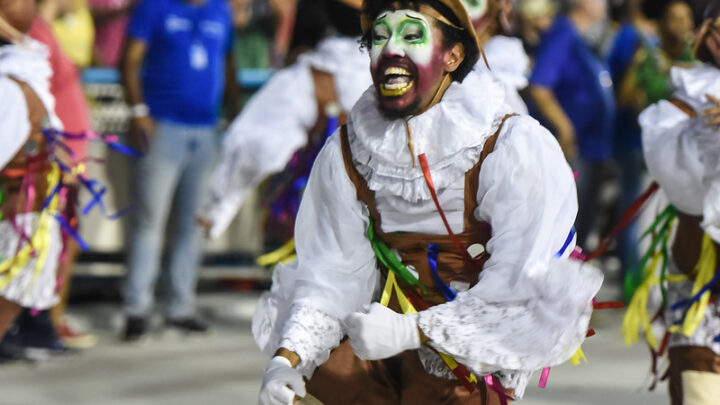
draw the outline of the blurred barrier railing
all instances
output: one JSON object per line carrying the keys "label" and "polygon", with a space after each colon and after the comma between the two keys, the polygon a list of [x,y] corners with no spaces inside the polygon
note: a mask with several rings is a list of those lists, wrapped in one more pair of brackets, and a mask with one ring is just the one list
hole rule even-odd
{"label": "blurred barrier railing", "polygon": [[[93,131],[120,135],[121,142],[126,142],[125,136],[127,132],[130,118],[128,107],[125,102],[118,70],[109,68],[88,68],[82,72],[81,81],[89,104]],[[75,274],[83,276],[120,276],[124,273],[123,258],[123,237],[125,220],[109,221],[99,215],[90,215],[84,218],[81,232],[90,245],[90,251],[83,254]],[[254,255],[248,252],[254,250],[238,241],[233,241],[228,244],[212,247],[207,251],[200,278],[222,278],[267,279],[270,273],[256,266],[254,262]],[[127,158],[110,154],[101,146],[91,145],[90,155],[104,159],[106,164],[95,168],[93,176],[110,186],[108,204],[112,212],[130,203],[129,174],[130,163]],[[238,73],[238,82],[243,90],[252,91],[262,87],[274,72],[269,69],[240,69]]]}
{"label": "blurred barrier railing", "polygon": [[[248,68],[238,70],[237,79],[242,88],[249,89],[257,89],[266,83],[275,70],[271,69],[252,69]],[[86,84],[119,84],[120,80],[120,73],[116,69],[110,68],[103,68],[95,67],[84,70],[81,77],[82,82]]]}

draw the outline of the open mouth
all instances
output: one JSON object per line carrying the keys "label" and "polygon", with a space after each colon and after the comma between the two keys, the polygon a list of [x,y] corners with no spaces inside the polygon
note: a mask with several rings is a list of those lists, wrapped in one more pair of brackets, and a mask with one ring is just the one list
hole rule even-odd
{"label": "open mouth", "polygon": [[408,92],[413,87],[414,83],[413,77],[409,71],[400,67],[389,67],[385,70],[383,82],[380,85],[380,91],[382,96],[389,97],[396,97],[401,96]]}

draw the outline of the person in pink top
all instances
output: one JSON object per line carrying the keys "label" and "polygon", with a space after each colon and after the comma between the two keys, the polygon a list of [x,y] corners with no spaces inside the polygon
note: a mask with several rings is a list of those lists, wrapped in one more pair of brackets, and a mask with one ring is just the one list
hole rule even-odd
{"label": "person in pink top", "polygon": [[101,66],[112,67],[116,67],[120,61],[130,12],[137,2],[137,0],[88,0],[88,5],[95,21],[96,30],[94,54],[96,63]]}
{"label": "person in pink top", "polygon": [[[80,82],[78,70],[61,49],[52,33],[51,22],[62,13],[68,1],[64,0],[37,0],[38,8],[38,14],[34,20],[29,33],[31,37],[45,44],[49,51],[48,58],[53,71],[50,83],[50,91],[58,101],[55,108],[56,113],[62,122],[65,131],[72,133],[81,133],[90,129],[90,119],[88,106]],[[79,161],[85,158],[87,146],[87,141],[68,141],[67,142],[73,153],[73,159]]]}
{"label": "person in pink top", "polygon": [[[50,81],[50,92],[56,98],[55,111],[63,125],[65,131],[74,134],[80,134],[90,130],[90,117],[89,110],[81,84],[77,68],[63,51],[53,35],[51,23],[67,9],[70,0],[36,0],[38,13],[33,21],[29,34],[34,39],[44,44],[48,50],[48,60],[53,72]],[[75,348],[84,348],[95,345],[96,336],[76,332],[66,325],[63,318],[68,296],[71,276],[80,248],[71,237],[66,242],[66,260],[59,264],[57,273],[59,279],[63,280],[59,303],[51,310],[51,316],[61,340],[66,347]],[[84,161],[87,151],[87,140],[64,140],[72,152],[65,163],[71,166]],[[78,218],[73,211],[79,188],[77,185],[69,185],[65,213],[69,223],[76,227]]]}

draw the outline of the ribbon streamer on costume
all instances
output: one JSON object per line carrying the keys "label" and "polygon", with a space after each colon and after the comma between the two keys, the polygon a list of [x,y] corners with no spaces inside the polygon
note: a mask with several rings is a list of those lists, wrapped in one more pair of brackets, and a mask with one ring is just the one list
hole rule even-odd
{"label": "ribbon streamer on costume", "polygon": [[440,277],[438,273],[437,266],[437,262],[439,253],[439,249],[437,245],[433,243],[429,245],[428,252],[428,261],[431,272],[433,279],[441,293],[447,301],[451,301],[455,299],[457,295],[457,292],[445,283]]}
{"label": "ribbon streamer on costume", "polygon": [[295,243],[294,238],[292,238],[282,246],[274,251],[260,256],[256,259],[256,263],[260,266],[264,266],[263,267],[275,265],[279,263],[285,264],[295,259],[296,258],[295,249]]}
{"label": "ribbon streamer on costume", "polygon": [[[35,269],[33,276],[33,284],[41,272],[47,260],[50,244],[52,242],[51,227],[51,223],[55,220],[54,215],[58,208],[59,204],[59,196],[56,192],[53,198],[49,201],[48,206],[44,210],[40,212],[36,228],[31,238],[31,243],[24,245],[14,257],[7,259],[0,264],[0,274],[2,277],[0,280],[0,289],[5,288],[8,284],[30,261],[34,257],[36,258]],[[61,171],[57,165],[52,165],[51,171],[47,175],[48,184],[54,185],[60,183],[60,175]]]}
{"label": "ribbon streamer on costume", "polygon": [[686,336],[692,336],[700,324],[710,300],[711,293],[710,289],[717,283],[720,278],[720,272],[716,271],[716,254],[713,240],[705,233],[702,243],[701,255],[695,269],[696,275],[691,295],[694,297],[688,302],[681,302],[674,305],[671,309],[676,310],[685,306],[686,308],[679,325],[672,325],[669,330],[672,333],[680,333]]}

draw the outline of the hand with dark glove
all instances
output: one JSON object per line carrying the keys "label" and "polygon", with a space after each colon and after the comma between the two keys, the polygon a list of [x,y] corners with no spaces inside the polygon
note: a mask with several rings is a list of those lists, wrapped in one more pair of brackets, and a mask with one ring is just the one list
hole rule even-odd
{"label": "hand with dark glove", "polygon": [[421,340],[417,324],[417,316],[413,314],[406,315],[400,314],[378,303],[372,303],[366,313],[358,312],[348,315],[344,321],[345,331],[350,339],[350,343],[356,355],[363,360],[377,360],[391,357],[408,350],[419,349],[421,345]]}

